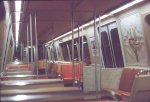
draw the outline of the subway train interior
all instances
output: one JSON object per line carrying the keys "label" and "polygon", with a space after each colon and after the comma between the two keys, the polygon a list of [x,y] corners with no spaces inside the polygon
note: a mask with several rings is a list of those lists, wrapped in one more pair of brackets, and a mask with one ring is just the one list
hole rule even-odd
{"label": "subway train interior", "polygon": [[150,22],[150,0],[15,0],[1,0],[0,3],[0,81],[0,101],[3,102],[77,102],[150,102]]}

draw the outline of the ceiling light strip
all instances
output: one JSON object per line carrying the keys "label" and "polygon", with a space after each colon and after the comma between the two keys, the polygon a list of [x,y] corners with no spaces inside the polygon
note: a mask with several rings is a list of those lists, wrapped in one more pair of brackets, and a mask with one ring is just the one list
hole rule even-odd
{"label": "ceiling light strip", "polygon": [[16,27],[15,25],[16,31],[16,46],[18,46],[18,42],[20,41],[18,41],[19,37],[19,29],[20,23],[19,24],[20,20],[21,13],[20,15],[21,11],[22,1],[15,1],[15,17]]}

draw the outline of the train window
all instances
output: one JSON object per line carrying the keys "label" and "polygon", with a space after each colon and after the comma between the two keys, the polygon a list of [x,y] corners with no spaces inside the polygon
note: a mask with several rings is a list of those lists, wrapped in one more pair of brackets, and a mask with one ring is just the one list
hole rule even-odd
{"label": "train window", "polygon": [[63,55],[65,61],[69,61],[69,55],[67,45],[66,43],[61,43],[60,45],[62,49]]}
{"label": "train window", "polygon": [[119,37],[117,28],[115,28],[110,31],[112,42],[113,49],[114,51],[114,55],[116,66],[117,67],[123,67],[124,66],[122,53],[121,48]]}
{"label": "train window", "polygon": [[51,47],[50,50],[51,60],[55,60],[54,59],[53,49]]}
{"label": "train window", "polygon": [[[74,42],[74,60],[77,61],[79,60],[78,56],[77,45],[77,39],[75,39]],[[69,49],[71,60],[72,58],[72,40],[71,40],[67,42]]]}
{"label": "train window", "polygon": [[48,48],[45,48],[45,58],[48,59],[49,59],[49,52]]}
{"label": "train window", "polygon": [[110,68],[113,67],[112,57],[110,52],[111,52],[109,41],[108,37],[108,33],[106,31],[102,31],[104,32],[101,32],[101,36],[102,46],[102,52],[104,59],[103,57],[105,66],[106,67]]}
{"label": "train window", "polygon": [[89,51],[87,40],[87,39],[84,35],[83,40],[83,47],[84,53],[83,57],[85,58],[82,58],[82,37],[80,37],[80,51],[81,59],[83,59],[83,61],[86,65],[90,65],[91,63]]}
{"label": "train window", "polygon": [[56,50],[57,52],[55,45],[53,44],[52,43],[50,47],[46,49],[46,57],[51,60],[55,60],[56,62],[57,58],[57,55]]}
{"label": "train window", "polygon": [[51,47],[49,46],[46,50],[46,54],[48,55],[44,56],[48,58],[48,60],[54,60],[53,56],[53,52]]}
{"label": "train window", "polygon": [[72,41],[71,40],[67,42],[68,46],[68,48],[70,55],[70,59],[72,59]]}
{"label": "train window", "polygon": [[[123,67],[124,65],[122,53],[121,48],[119,36],[117,27],[116,22],[114,22],[109,24],[108,24],[101,27],[101,35],[102,51],[104,63],[104,65],[107,69],[108,68]],[[99,28],[98,29],[99,31]]]}
{"label": "train window", "polygon": [[47,54],[48,58],[47,56],[48,60],[51,60],[50,48],[51,47],[47,47]]}
{"label": "train window", "polygon": [[40,60],[44,59],[43,52],[44,54],[43,50],[43,46],[38,46],[38,59]]}
{"label": "train window", "polygon": [[[75,61],[79,61],[79,57],[81,58],[82,60],[82,38],[81,36],[78,40],[78,38],[74,39],[74,59]],[[63,52],[64,60],[69,61],[69,53],[70,55],[70,59],[72,59],[72,40],[65,42],[60,44],[61,47]],[[84,63],[87,65],[91,64],[89,51],[88,46],[87,40],[85,36],[83,38],[83,43],[84,47],[83,45],[84,51],[84,56],[83,54],[84,59]],[[80,52],[80,56],[79,56],[79,52]],[[68,49],[67,47],[68,44]],[[80,45],[80,49],[79,47]]]}
{"label": "train window", "polygon": [[78,45],[77,38],[74,43],[74,59],[75,61],[79,61],[78,55],[78,51],[77,47]]}
{"label": "train window", "polygon": [[55,45],[53,43],[53,47],[54,59],[57,60],[57,56],[56,49]]}

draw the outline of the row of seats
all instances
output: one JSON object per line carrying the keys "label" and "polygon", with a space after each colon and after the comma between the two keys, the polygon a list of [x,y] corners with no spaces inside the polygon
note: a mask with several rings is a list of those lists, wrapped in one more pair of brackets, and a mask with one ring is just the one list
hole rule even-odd
{"label": "row of seats", "polygon": [[32,68],[31,64],[8,64],[6,68],[7,69],[13,69],[20,68],[18,69],[23,68],[27,68],[31,69]]}
{"label": "row of seats", "polygon": [[[128,101],[129,97],[133,96],[133,94],[136,94],[132,92],[136,90],[133,88],[136,88],[138,84],[140,84],[144,83],[141,79],[144,79],[145,77],[140,78],[138,77],[142,75],[139,75],[140,73],[145,74],[147,75],[148,73],[148,71],[143,71],[142,69],[132,68],[124,68],[122,72],[120,80],[119,87],[118,89],[113,89],[107,88],[106,90],[115,92],[116,96],[120,98],[123,97],[124,99],[124,96],[126,101],[127,99]],[[150,93],[150,83],[148,83],[145,81],[146,86],[147,85],[149,84],[149,90],[148,90]],[[148,79],[146,76],[146,80],[150,82],[150,76]],[[142,81],[140,83],[139,79],[140,80]],[[135,102],[137,101],[132,101]]]}
{"label": "row of seats", "polygon": [[[83,64],[81,63],[74,63],[74,69],[72,63],[70,62],[60,61],[56,61],[52,62],[51,60],[51,62],[47,61],[46,63],[46,60],[39,60],[38,63],[38,68],[39,70],[43,70],[43,69],[47,71],[47,73],[50,73],[48,74],[54,77],[60,77],[65,81],[72,81],[73,79],[73,74],[72,74],[74,71],[74,76],[75,80],[80,80],[80,82],[83,78]],[[47,70],[46,68],[47,66]]]}
{"label": "row of seats", "polygon": [[76,80],[82,79],[83,73],[83,64],[81,63],[74,63],[74,69],[73,71],[73,66],[71,62],[55,62],[53,63],[52,61],[50,64],[49,62],[49,67],[50,69],[54,68],[54,72],[52,72],[56,75],[61,75],[61,78],[64,80],[72,80],[73,76],[72,72],[73,73],[74,70],[75,81]]}

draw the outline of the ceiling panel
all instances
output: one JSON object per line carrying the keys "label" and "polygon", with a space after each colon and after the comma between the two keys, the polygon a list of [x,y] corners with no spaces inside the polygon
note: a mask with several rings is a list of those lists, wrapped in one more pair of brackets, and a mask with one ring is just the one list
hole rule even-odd
{"label": "ceiling panel", "polygon": [[[35,1],[31,0],[33,1],[25,1],[26,5],[27,5],[25,11],[24,9],[25,14],[24,16],[24,20],[21,32],[21,38],[25,38],[26,34],[26,25],[29,24],[29,14],[31,14],[34,16],[36,13],[37,17],[37,31],[39,39],[39,43],[44,43],[54,38],[59,36],[64,33],[70,30],[71,28],[72,8],[71,8],[73,4],[74,12],[74,16],[75,26],[77,26],[79,24],[84,23],[94,18],[94,12],[98,13],[97,14],[101,13],[101,14],[106,12],[119,6],[127,2],[132,1],[130,0],[59,0]],[[24,42],[26,42],[25,39]]]}

